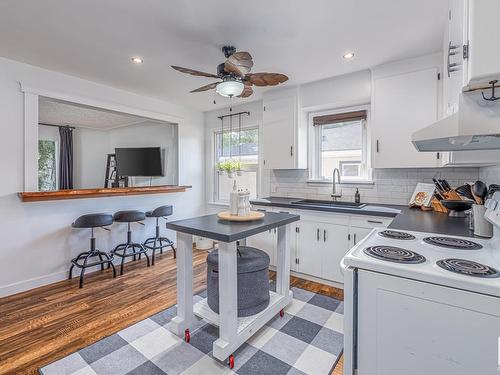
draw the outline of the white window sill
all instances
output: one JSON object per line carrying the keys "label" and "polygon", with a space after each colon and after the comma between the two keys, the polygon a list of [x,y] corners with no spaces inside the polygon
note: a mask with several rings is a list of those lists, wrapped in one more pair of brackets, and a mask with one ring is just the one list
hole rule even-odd
{"label": "white window sill", "polygon": [[208,202],[207,205],[210,206],[227,207],[229,207],[229,203],[223,202],[215,202],[211,201],[213,202]]}
{"label": "white window sill", "polygon": [[[352,180],[346,179],[341,179],[340,185],[373,185],[375,184],[374,180],[368,180],[364,179],[360,180],[350,179]],[[309,184],[320,184],[330,185],[332,184],[332,180],[318,180],[310,179],[306,181]]]}

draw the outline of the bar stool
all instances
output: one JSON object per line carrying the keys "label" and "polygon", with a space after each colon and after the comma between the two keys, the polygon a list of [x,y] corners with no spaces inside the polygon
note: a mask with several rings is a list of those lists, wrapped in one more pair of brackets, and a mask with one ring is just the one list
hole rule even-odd
{"label": "bar stool", "polygon": [[[90,251],[82,252],[75,258],[71,260],[71,266],[69,270],[69,280],[72,280],[72,272],[74,267],[81,268],[80,274],[79,287],[82,288],[85,269],[91,267],[99,265],[101,266],[101,270],[104,270],[104,265],[107,264],[108,268],[112,267],[113,271],[113,277],[116,277],[116,271],[112,261],[113,259],[113,255],[96,249],[96,244],[94,234],[94,228],[101,227],[101,228],[110,231],[104,226],[110,226],[113,222],[113,218],[111,214],[97,213],[99,214],[88,214],[78,217],[72,224],[73,228],[91,228]],[[89,259],[95,257],[99,257],[99,261],[88,263]]]}
{"label": "bar stool", "polygon": [[156,228],[155,237],[148,238],[144,243],[143,246],[148,249],[152,249],[152,265],[156,264],[155,263],[155,256],[156,250],[160,250],[160,253],[163,253],[163,248],[171,246],[175,260],[176,256],[176,251],[173,245],[173,243],[169,238],[160,236],[159,218],[164,218],[166,221],[168,216],[172,215],[173,211],[173,207],[170,205],[165,205],[156,208],[152,211],[146,212],[146,217],[152,217],[156,218]]}
{"label": "bar stool", "polygon": [[[120,275],[123,275],[123,270],[124,266],[125,258],[133,256],[135,261],[138,254],[140,260],[143,253],[146,257],[147,261],[147,266],[150,267],[150,260],[146,250],[141,243],[132,242],[131,223],[136,222],[142,225],[145,225],[141,221],[145,220],[145,213],[141,211],[133,210],[129,210],[127,211],[119,211],[114,214],[113,218],[115,222],[120,222],[127,223],[127,242],[122,244],[117,245],[113,251],[112,249],[112,254],[116,256],[121,257]],[[132,249],[132,252],[127,254],[128,249]],[[123,251],[120,255],[119,251]]]}

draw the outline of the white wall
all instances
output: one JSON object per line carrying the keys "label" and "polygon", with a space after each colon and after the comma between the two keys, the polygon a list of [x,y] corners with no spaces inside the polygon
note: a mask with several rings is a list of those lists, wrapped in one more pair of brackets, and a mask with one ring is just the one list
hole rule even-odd
{"label": "white wall", "polygon": [[74,171],[73,175],[74,179],[74,186],[76,189],[81,188],[98,188],[103,187],[105,176],[105,169],[107,158],[109,151],[109,137],[108,132],[100,130],[81,128],[77,128],[73,130],[74,153]]}
{"label": "white wall", "polygon": [[[157,185],[176,184],[178,180],[178,162],[177,129],[177,125],[150,121],[144,121],[146,122],[135,125],[117,128],[113,129],[108,132],[109,136],[109,153],[113,153],[115,148],[130,147],[159,147],[164,151],[163,160],[164,176],[160,177],[154,177],[151,179],[151,185]],[[150,178],[148,177],[131,177],[132,186],[142,186],[150,184]]]}
{"label": "white wall", "polygon": [[[204,212],[204,158],[203,116],[200,112],[155,99],[149,98],[69,76],[5,59],[0,59],[0,165],[2,180],[0,187],[0,236],[2,243],[0,250],[0,297],[38,286],[65,279],[70,259],[88,248],[88,232],[84,230],[72,230],[69,224],[80,215],[92,212],[114,212],[121,209],[150,209],[162,204],[174,204],[174,219],[198,215]],[[79,102],[81,98],[87,104],[125,112],[129,108],[133,109],[132,114],[156,113],[159,117],[172,119],[179,123],[179,184],[194,185],[187,192],[171,194],[22,203],[17,195],[24,187],[24,99],[20,84],[52,93],[61,93],[70,101]],[[114,224],[111,232],[97,231],[97,247],[107,250],[125,239],[125,226]],[[135,226],[134,238],[140,240],[153,233],[152,221],[145,227]]]}

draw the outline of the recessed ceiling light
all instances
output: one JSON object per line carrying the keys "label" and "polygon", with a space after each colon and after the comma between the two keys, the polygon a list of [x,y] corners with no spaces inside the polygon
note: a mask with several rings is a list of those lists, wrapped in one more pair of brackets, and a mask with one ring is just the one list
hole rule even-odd
{"label": "recessed ceiling light", "polygon": [[133,63],[140,64],[144,62],[142,61],[144,61],[142,57],[136,56],[134,57],[132,57],[131,60]]}
{"label": "recessed ceiling light", "polygon": [[348,52],[344,54],[343,57],[344,59],[349,60],[353,58],[354,57],[354,53],[352,52]]}

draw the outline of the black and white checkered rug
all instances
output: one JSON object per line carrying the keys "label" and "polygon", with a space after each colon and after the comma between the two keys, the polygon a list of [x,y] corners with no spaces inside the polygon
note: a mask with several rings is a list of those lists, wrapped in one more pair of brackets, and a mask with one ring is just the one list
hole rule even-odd
{"label": "black and white checkered rug", "polygon": [[[134,374],[147,375],[166,374],[170,375],[215,374],[268,374],[277,375],[284,374],[297,375],[301,374],[328,375],[336,364],[343,350],[343,303],[333,298],[292,287],[293,301],[285,310],[285,316],[281,318],[277,316],[258,332],[235,353],[235,366],[232,370],[225,364],[213,358],[211,354],[212,346],[218,335],[218,329],[201,320],[197,328],[192,330],[191,339],[189,344],[167,330],[166,325],[177,313],[174,306],[47,366],[39,371],[44,375],[113,375]],[[205,296],[195,296],[195,303]]]}

